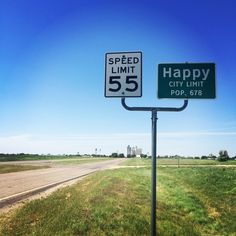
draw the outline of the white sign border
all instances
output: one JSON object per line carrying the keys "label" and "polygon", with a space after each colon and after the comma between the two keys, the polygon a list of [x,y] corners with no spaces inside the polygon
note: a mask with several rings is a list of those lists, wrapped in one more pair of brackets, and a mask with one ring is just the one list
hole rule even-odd
{"label": "white sign border", "polygon": [[[109,52],[105,54],[105,80],[104,89],[105,87],[104,92],[104,96],[107,98],[129,98],[142,97],[142,56],[143,58],[142,53],[141,51],[123,51],[121,52]],[[141,92],[140,96],[124,96],[126,95],[122,96],[106,96],[106,88],[107,72],[107,55],[110,54],[124,54],[128,53],[126,54],[131,53],[140,53],[141,63],[141,67],[140,65],[141,69],[140,74],[141,75],[140,82]]]}

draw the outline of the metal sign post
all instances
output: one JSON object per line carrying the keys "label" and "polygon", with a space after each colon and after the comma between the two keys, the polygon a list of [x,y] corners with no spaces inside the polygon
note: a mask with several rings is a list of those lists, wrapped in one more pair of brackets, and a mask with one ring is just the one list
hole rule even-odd
{"label": "metal sign post", "polygon": [[151,112],[152,116],[151,118],[152,122],[152,180],[151,187],[152,191],[151,204],[151,236],[156,236],[156,155],[156,147],[157,141],[156,143],[157,135],[157,112],[167,111],[172,112],[177,112],[182,111],[186,108],[188,104],[188,100],[184,100],[184,102],[183,106],[178,108],[168,107],[129,107],[125,102],[125,98],[121,98],[121,102],[123,107],[127,110],[132,111],[147,111]]}
{"label": "metal sign post", "polygon": [[172,107],[129,107],[125,102],[126,97],[142,97],[142,52],[137,51],[135,52],[120,52],[106,53],[105,58],[105,85],[104,96],[110,98],[114,97],[117,98],[121,98],[122,107],[130,111],[146,111],[151,112],[152,116],[151,118],[152,122],[152,187],[151,210],[151,235],[156,236],[156,163],[157,125],[157,112],[177,112],[182,111],[188,106],[188,99],[210,99],[215,98],[215,63],[167,63],[158,65],[158,98],[174,98],[185,99],[183,106],[178,108]]}

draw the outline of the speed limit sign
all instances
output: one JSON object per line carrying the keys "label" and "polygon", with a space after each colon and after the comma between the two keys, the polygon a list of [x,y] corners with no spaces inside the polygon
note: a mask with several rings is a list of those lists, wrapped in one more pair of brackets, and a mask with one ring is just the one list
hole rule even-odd
{"label": "speed limit sign", "polygon": [[118,52],[116,53],[106,53],[105,64],[105,97],[142,97],[142,52]]}

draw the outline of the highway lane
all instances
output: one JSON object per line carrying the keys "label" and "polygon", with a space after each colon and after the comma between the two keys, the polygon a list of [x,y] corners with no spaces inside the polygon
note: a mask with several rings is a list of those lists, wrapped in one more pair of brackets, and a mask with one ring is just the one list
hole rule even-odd
{"label": "highway lane", "polygon": [[82,177],[97,171],[112,168],[122,163],[126,159],[116,159],[114,160],[108,160],[100,162],[82,164],[78,165],[52,165],[51,168],[26,171],[11,173],[0,174],[0,208],[18,201],[23,199],[34,194],[44,191],[61,183]]}

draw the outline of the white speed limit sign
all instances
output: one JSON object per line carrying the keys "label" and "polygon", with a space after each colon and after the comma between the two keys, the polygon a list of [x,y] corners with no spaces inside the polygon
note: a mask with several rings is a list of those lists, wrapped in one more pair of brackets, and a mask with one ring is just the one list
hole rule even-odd
{"label": "white speed limit sign", "polygon": [[106,53],[105,64],[105,97],[142,97],[142,52],[118,52],[116,53]]}

